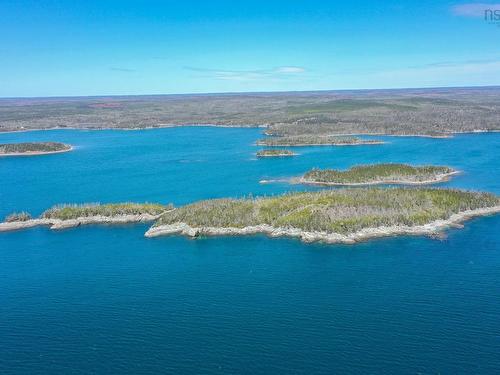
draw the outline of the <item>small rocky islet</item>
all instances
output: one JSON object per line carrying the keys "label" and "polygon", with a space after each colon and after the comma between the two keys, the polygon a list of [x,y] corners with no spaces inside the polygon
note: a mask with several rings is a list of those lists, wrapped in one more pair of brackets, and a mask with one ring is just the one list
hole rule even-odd
{"label": "small rocky islet", "polygon": [[289,150],[285,149],[264,149],[266,150],[261,150],[256,153],[257,158],[278,157],[287,157],[296,156],[297,154]]}

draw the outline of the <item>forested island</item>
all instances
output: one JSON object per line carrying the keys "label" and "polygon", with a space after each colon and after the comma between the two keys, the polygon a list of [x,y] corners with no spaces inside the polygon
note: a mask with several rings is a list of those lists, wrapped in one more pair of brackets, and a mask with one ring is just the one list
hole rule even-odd
{"label": "forested island", "polygon": [[334,136],[312,135],[303,135],[299,136],[281,136],[269,137],[259,140],[256,144],[260,146],[287,146],[291,147],[304,146],[345,146],[368,145],[374,145],[383,144],[383,141],[376,140],[362,139],[358,137],[346,136]]}
{"label": "forested island", "polygon": [[0,156],[19,156],[40,155],[57,153],[70,151],[72,148],[71,146],[63,143],[53,142],[28,142],[24,143],[16,143],[0,144]]}
{"label": "forested island", "polygon": [[265,149],[267,150],[262,150],[257,152],[256,156],[260,158],[267,157],[284,157],[293,156],[297,155],[297,154],[289,150],[283,149]]}
{"label": "forested island", "polygon": [[414,188],[410,189],[398,188],[347,188],[343,189],[293,193],[275,197],[236,199],[216,199],[202,201],[184,206],[163,214],[145,235],[149,237],[173,234],[179,234],[195,237],[199,235],[241,235],[261,233],[271,236],[285,236],[298,237],[305,241],[316,241],[352,243],[356,241],[373,237],[403,234],[431,234],[472,217],[500,212],[500,198],[492,194],[445,189]]}
{"label": "forested island", "polygon": [[367,188],[348,188],[310,192],[289,193],[281,196],[237,199],[216,199],[202,201],[175,208],[171,205],[147,203],[86,204],[82,205],[57,205],[47,210],[36,219],[26,212],[10,214],[0,226],[0,232],[10,231],[40,226],[48,226],[52,229],[63,229],[88,224],[120,224],[155,221],[154,225],[145,233],[146,238],[172,234],[180,234],[192,237],[203,235],[242,235],[262,233],[273,237],[284,236],[297,237],[307,242],[315,241],[351,243],[375,237],[405,234],[432,234],[472,217],[486,215],[500,212],[500,198],[492,194],[448,189],[412,188]]}
{"label": "forested island", "polygon": [[377,164],[356,166],[344,171],[332,169],[313,169],[304,174],[297,182],[305,184],[330,185],[351,186],[385,184],[400,184],[415,185],[436,183],[445,181],[458,172],[451,168],[444,166],[413,166],[405,164],[389,163]]}
{"label": "forested island", "polygon": [[0,224],[0,232],[20,229],[38,226],[49,226],[53,229],[59,229],[73,227],[86,224],[119,224],[154,221],[162,214],[174,208],[172,205],[165,205],[153,203],[129,203],[122,203],[100,204],[96,203],[86,204],[64,204],[55,206],[43,212],[38,218],[33,218],[28,212],[13,213],[7,216],[4,222]]}

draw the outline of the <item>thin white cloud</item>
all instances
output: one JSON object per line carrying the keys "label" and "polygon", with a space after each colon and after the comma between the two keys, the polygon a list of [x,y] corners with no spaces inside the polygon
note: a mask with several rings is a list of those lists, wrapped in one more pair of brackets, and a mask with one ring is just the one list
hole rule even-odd
{"label": "thin white cloud", "polygon": [[456,16],[469,17],[485,17],[485,12],[489,10],[491,11],[500,10],[500,3],[467,3],[463,4],[456,5],[451,8],[451,12]]}
{"label": "thin white cloud", "polygon": [[246,81],[250,81],[262,79],[266,78],[266,74],[259,72],[254,72],[250,71],[246,72],[242,71],[215,71],[213,76],[217,79],[223,80]]}
{"label": "thin white cloud", "polygon": [[295,66],[281,66],[270,69],[252,70],[227,70],[209,69],[190,67],[185,67],[185,69],[206,74],[216,79],[220,80],[243,81],[252,81],[268,79],[286,79],[306,72],[306,68]]}
{"label": "thin white cloud", "polygon": [[389,71],[382,71],[371,75],[370,78],[377,82],[400,82],[402,86],[410,87],[411,82],[419,82],[419,86],[437,86],[453,84],[454,85],[497,85],[500,81],[494,77],[500,77],[500,60],[470,61],[439,64],[429,64],[425,66]]}
{"label": "thin white cloud", "polygon": [[305,69],[303,67],[289,66],[283,66],[275,69],[275,71],[279,73],[292,74],[301,73],[305,72]]}
{"label": "thin white cloud", "polygon": [[424,65],[410,66],[409,69],[414,69],[435,68],[446,68],[469,65],[473,65],[495,63],[500,61],[497,59],[470,59],[472,60],[458,61],[444,61],[425,64]]}
{"label": "thin white cloud", "polygon": [[134,72],[137,70],[133,69],[120,67],[111,67],[109,68],[111,71],[124,72]]}

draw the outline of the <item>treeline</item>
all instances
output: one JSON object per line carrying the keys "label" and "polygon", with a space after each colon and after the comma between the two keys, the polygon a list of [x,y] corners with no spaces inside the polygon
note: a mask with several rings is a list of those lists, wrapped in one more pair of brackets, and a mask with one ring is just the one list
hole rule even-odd
{"label": "treeline", "polygon": [[[112,203],[108,204],[90,203],[85,204],[62,204],[54,206],[43,212],[40,216],[41,219],[52,219],[67,220],[81,218],[85,217],[100,216],[110,217],[126,215],[138,215],[147,214],[157,216],[173,208],[172,204],[165,205],[154,203]],[[32,219],[31,213],[23,212],[9,214],[5,219],[5,222],[9,222],[26,221]]]}
{"label": "treeline", "polygon": [[10,222],[27,221],[32,219],[31,213],[30,215],[29,213],[22,211],[24,212],[15,212],[10,214],[5,218],[5,222]]}
{"label": "treeline", "polygon": [[94,204],[69,204],[57,205],[49,209],[42,213],[41,217],[48,219],[57,219],[64,220],[95,216],[103,216],[110,217],[122,215],[139,215],[143,214],[158,215],[169,209],[174,207],[171,205],[166,205],[151,203],[123,203],[101,204],[96,203]]}

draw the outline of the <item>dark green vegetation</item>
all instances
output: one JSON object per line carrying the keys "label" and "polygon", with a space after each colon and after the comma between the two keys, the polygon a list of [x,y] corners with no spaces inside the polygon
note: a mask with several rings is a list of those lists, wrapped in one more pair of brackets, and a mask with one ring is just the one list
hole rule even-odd
{"label": "dark green vegetation", "polygon": [[302,135],[300,136],[290,136],[270,137],[262,139],[257,142],[257,145],[270,146],[303,146],[322,145],[341,146],[350,145],[373,144],[379,144],[383,142],[375,140],[366,140],[356,137],[334,136],[310,135]]}
{"label": "dark green vegetation", "polygon": [[9,214],[5,219],[5,222],[12,222],[27,221],[33,218],[32,217],[29,213],[22,211],[24,212],[17,212]]}
{"label": "dark green vegetation", "polygon": [[141,204],[137,203],[125,203],[103,204],[95,204],[69,205],[58,205],[51,208],[42,213],[41,218],[66,220],[94,216],[103,216],[110,217],[122,215],[139,215],[143,214],[158,215],[173,207],[170,205],[165,205],[149,203],[145,203]]}
{"label": "dark green vegetation", "polygon": [[288,109],[288,113],[294,115],[317,114],[354,111],[366,109],[372,109],[376,108],[380,109],[385,108],[395,110],[413,110],[418,109],[414,106],[410,106],[403,103],[398,103],[392,104],[381,101],[358,99],[338,99],[317,104],[303,105],[299,102],[297,106],[291,105]]}
{"label": "dark green vegetation", "polygon": [[231,126],[266,126],[268,134],[279,135],[325,134],[407,134],[434,135],[481,130],[500,130],[500,87],[483,88],[452,88],[396,90],[333,91],[286,93],[187,95],[66,98],[38,99],[0,99],[0,131],[29,129],[64,128],[134,128],[159,127],[172,124],[176,125],[209,124]]}
{"label": "dark green vegetation", "polygon": [[4,144],[0,144],[0,154],[12,154],[49,153],[53,152],[66,151],[72,148],[70,146],[62,143],[52,142],[30,142],[28,143],[20,143]]}
{"label": "dark green vegetation", "polygon": [[265,150],[262,150],[257,152],[257,157],[275,157],[292,156],[296,155],[296,154],[289,150],[283,149],[269,149]]}
{"label": "dark green vegetation", "polygon": [[231,227],[240,228],[265,224],[275,227],[296,228],[308,231],[322,231],[346,234],[370,227],[401,225],[422,225],[438,219],[447,219],[453,214],[473,209],[496,206],[500,204],[500,199],[492,194],[440,189],[386,189],[372,188],[366,189],[353,188],[311,192],[292,193],[276,197],[239,199],[216,199],[197,202],[163,214],[154,226],[181,223],[185,223],[193,227]]}
{"label": "dark green vegetation", "polygon": [[303,177],[304,182],[340,184],[377,183],[386,181],[391,182],[412,182],[416,183],[424,181],[432,181],[438,179],[440,176],[454,172],[452,168],[441,166],[420,166],[416,167],[404,164],[377,164],[373,165],[367,165],[357,166],[345,171],[329,169],[324,170],[314,169],[306,173]]}

